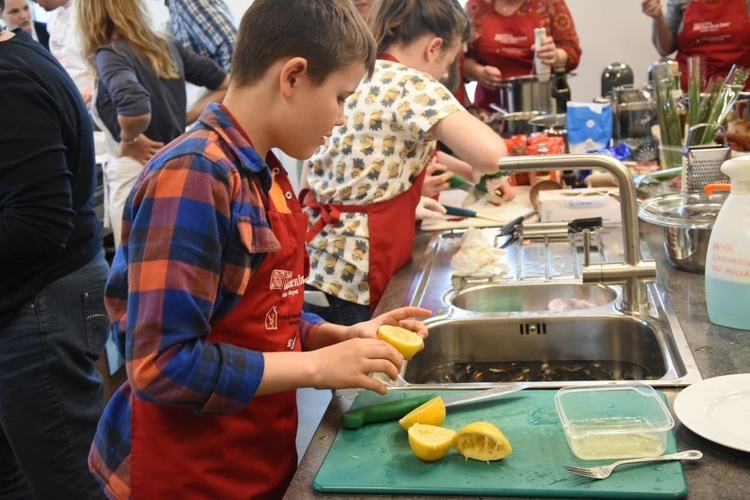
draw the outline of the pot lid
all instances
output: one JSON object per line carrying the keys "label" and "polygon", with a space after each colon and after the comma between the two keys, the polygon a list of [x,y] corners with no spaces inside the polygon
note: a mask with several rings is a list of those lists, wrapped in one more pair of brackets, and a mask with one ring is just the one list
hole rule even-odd
{"label": "pot lid", "polygon": [[728,194],[724,192],[716,192],[710,196],[700,193],[691,193],[683,196],[681,193],[669,194],[650,198],[644,201],[640,205],[638,213],[640,219],[657,225],[681,228],[711,229]]}

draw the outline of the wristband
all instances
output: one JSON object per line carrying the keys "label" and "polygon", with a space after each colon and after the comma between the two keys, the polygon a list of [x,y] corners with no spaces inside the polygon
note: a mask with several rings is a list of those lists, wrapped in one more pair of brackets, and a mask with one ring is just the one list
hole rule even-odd
{"label": "wristband", "polygon": [[138,141],[140,134],[139,135],[133,138],[134,139],[126,140],[122,139],[121,143],[128,144],[128,145],[133,144]]}

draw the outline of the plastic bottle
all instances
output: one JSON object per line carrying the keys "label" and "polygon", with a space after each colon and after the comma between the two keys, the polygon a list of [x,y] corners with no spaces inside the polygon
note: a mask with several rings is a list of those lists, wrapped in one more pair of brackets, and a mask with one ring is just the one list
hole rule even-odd
{"label": "plastic bottle", "polygon": [[555,104],[556,113],[561,114],[567,112],[567,104],[571,97],[571,90],[567,80],[564,66],[559,66],[555,68],[555,77],[554,86],[551,94]]}
{"label": "plastic bottle", "polygon": [[710,321],[715,324],[745,330],[750,330],[750,257],[750,156],[745,156],[727,160],[720,168],[731,180],[731,192],[723,204],[712,230],[706,259],[705,274],[706,304]]}
{"label": "plastic bottle", "polygon": [[534,53],[534,57],[535,71],[539,81],[544,82],[549,81],[551,71],[549,66],[541,61],[537,54],[543,44],[546,40],[546,32],[544,28],[535,28],[534,33],[535,38]]}

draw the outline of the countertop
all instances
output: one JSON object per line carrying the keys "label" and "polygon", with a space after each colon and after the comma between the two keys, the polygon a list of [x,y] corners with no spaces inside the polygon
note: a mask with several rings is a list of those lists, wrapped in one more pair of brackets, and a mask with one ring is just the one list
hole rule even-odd
{"label": "countertop", "polygon": [[[740,373],[750,373],[750,332],[721,327],[710,323],[707,315],[704,293],[704,276],[674,269],[668,262],[663,247],[662,230],[641,221],[641,234],[648,244],[673,307],[703,378]],[[750,498],[750,453],[736,450],[716,444],[697,435],[685,427],[676,419],[676,433],[679,450],[700,449],[705,457],[697,463],[684,463],[690,499],[739,499]],[[414,496],[388,495],[324,494],[313,491],[312,483],[340,427],[341,412],[348,410],[357,392],[353,390],[336,391],[285,495],[285,499],[330,498],[365,499],[415,498]],[[417,233],[412,260],[393,277],[375,313],[402,306],[414,275],[424,257],[424,252],[432,233]],[[673,414],[673,402],[680,390],[660,388],[667,396]],[[454,497],[431,496],[427,498],[460,498]]]}

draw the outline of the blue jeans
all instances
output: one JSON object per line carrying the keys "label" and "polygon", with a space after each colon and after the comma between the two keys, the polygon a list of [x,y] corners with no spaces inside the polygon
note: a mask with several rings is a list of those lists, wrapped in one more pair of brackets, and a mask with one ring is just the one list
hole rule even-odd
{"label": "blue jeans", "polygon": [[50,284],[25,305],[9,323],[0,328],[0,499],[69,499],[104,498],[103,492],[87,467],[88,454],[104,403],[101,378],[95,366],[107,337],[109,322],[103,303],[103,291],[109,269],[102,252],[82,268]]}
{"label": "blue jeans", "polygon": [[[348,326],[371,319],[371,314],[370,307],[341,299],[333,295],[325,293],[330,306],[320,306],[304,302],[303,311],[316,314],[328,322],[341,325]],[[318,289],[306,284],[304,289],[314,291]]]}

